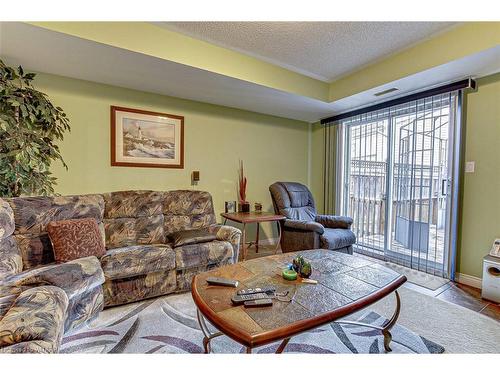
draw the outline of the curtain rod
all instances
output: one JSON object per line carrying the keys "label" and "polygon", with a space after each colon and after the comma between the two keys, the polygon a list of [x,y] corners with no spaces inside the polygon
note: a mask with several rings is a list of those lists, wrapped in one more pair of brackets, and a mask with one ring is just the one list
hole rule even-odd
{"label": "curtain rod", "polygon": [[326,118],[321,120],[321,124],[324,124],[362,114],[413,101],[436,95],[457,90],[469,88],[476,89],[476,83],[474,79],[469,78],[463,80],[430,89],[405,96],[355,110],[346,112]]}

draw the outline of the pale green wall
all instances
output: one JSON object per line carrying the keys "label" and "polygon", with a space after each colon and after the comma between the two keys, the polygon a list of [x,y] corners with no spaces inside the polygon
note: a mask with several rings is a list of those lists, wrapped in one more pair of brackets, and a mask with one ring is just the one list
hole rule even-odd
{"label": "pale green wall", "polygon": [[487,254],[495,238],[500,238],[500,73],[478,80],[478,91],[467,94],[465,107],[467,112],[466,127],[465,160],[476,162],[475,173],[468,173],[464,175],[460,250],[457,264],[458,272],[479,277],[482,277],[482,257]]}
{"label": "pale green wall", "polygon": [[[53,171],[58,180],[57,192],[63,194],[77,194],[132,189],[170,190],[175,189],[197,189],[209,191],[213,196],[216,213],[223,212],[224,201],[237,199],[237,171],[239,158],[244,161],[248,180],[248,197],[251,202],[262,202],[265,210],[272,210],[268,186],[277,180],[287,180],[307,182],[308,170],[308,123],[269,116],[250,112],[131,90],[95,83],[39,73],[35,81],[36,87],[47,94],[55,104],[62,107],[69,117],[72,129],[61,144],[61,152],[69,168],[68,172],[58,163],[54,163]],[[115,105],[181,115],[185,117],[185,169],[173,169],[117,167],[110,167],[110,105]],[[201,180],[197,186],[191,186],[191,170],[200,170]],[[265,236],[271,236],[269,224],[264,228]]]}
{"label": "pale green wall", "polygon": [[[62,106],[71,119],[72,131],[61,145],[63,155],[69,167],[68,173],[57,162],[52,169],[58,179],[57,191],[62,194],[76,194],[127,189],[151,189],[162,190],[192,188],[211,191],[216,211],[222,212],[224,200],[236,200],[238,158],[245,160],[249,183],[248,194],[252,202],[261,201],[265,209],[272,210],[268,187],[275,180],[287,180],[307,183],[309,174],[310,183],[318,208],[322,209],[323,169],[323,130],[318,123],[312,125],[310,134],[306,123],[196,102],[39,73],[36,81],[37,87],[48,94],[58,106]],[[458,272],[481,277],[481,258],[487,252],[494,238],[500,237],[500,175],[498,171],[500,164],[499,142],[500,138],[500,73],[478,80],[478,91],[468,94],[466,100],[467,126],[465,159],[476,161],[476,173],[466,174],[464,179]],[[117,105],[176,114],[185,115],[185,170],[144,168],[110,167],[109,105]],[[191,170],[201,170],[201,181],[195,188],[190,185]],[[263,228],[267,236],[271,237],[270,226]],[[311,157],[308,170],[308,151]],[[310,135],[310,150],[308,144]]]}
{"label": "pale green wall", "polygon": [[[462,192],[463,197],[461,207],[461,224],[459,230],[459,244],[457,264],[457,272],[482,278],[482,257],[487,254],[494,239],[500,237],[500,73],[478,80],[478,89],[466,95],[465,105],[466,113],[466,129],[465,160],[476,162],[476,171],[472,174],[465,174]],[[312,126],[312,137],[314,148],[311,154],[311,165],[318,167],[311,170],[311,184],[317,203],[322,202],[323,176],[323,132],[319,123]]]}

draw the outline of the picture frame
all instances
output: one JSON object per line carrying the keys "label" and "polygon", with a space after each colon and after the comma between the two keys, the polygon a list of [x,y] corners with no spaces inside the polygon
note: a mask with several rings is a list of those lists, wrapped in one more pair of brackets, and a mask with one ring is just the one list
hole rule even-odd
{"label": "picture frame", "polygon": [[130,167],[175,168],[184,169],[184,116],[142,110],[115,106],[110,106],[111,120],[111,166]]}
{"label": "picture frame", "polygon": [[493,243],[492,247],[489,254],[492,256],[499,257],[500,257],[500,239],[495,239]]}
{"label": "picture frame", "polygon": [[236,201],[225,201],[225,213],[235,213],[236,211]]}

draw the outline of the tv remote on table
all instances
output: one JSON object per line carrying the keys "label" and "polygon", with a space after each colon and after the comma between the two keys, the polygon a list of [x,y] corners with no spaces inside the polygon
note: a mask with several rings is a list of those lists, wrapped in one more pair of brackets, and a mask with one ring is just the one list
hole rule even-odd
{"label": "tv remote on table", "polygon": [[273,304],[273,303],[272,299],[268,299],[270,298],[266,299],[262,299],[249,301],[244,302],[244,305],[246,308],[251,307],[259,307],[272,306]]}
{"label": "tv remote on table", "polygon": [[239,295],[233,295],[231,299],[234,304],[240,304],[249,301],[257,300],[262,299],[269,299],[269,295],[265,293],[255,293],[257,294]]}
{"label": "tv remote on table", "polygon": [[209,285],[227,286],[236,288],[238,286],[239,282],[236,280],[227,279],[218,277],[208,277],[206,280]]}
{"label": "tv remote on table", "polygon": [[275,292],[276,290],[275,286],[270,285],[266,286],[248,289],[244,289],[237,291],[237,295],[247,295],[259,293],[266,293],[270,294]]}

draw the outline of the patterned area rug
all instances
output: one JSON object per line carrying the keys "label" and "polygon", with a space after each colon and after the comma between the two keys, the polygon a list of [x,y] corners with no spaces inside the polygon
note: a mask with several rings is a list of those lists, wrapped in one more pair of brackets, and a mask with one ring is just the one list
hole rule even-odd
{"label": "patterned area rug", "polygon": [[[64,337],[61,349],[61,353],[203,353],[202,340],[203,336],[196,318],[196,309],[189,292],[184,294],[167,296],[105,310],[87,327]],[[384,353],[383,338],[380,331],[364,327],[332,323],[291,338],[284,352],[303,353]],[[443,347],[397,324],[391,331],[393,338],[391,345],[393,353],[444,353]],[[244,349],[241,345],[224,336],[212,340],[212,350],[216,353],[243,353]],[[357,314],[351,315],[348,319],[376,325],[384,324],[385,318],[372,311],[364,311]],[[255,349],[255,353],[274,353],[279,343],[275,343]]]}

